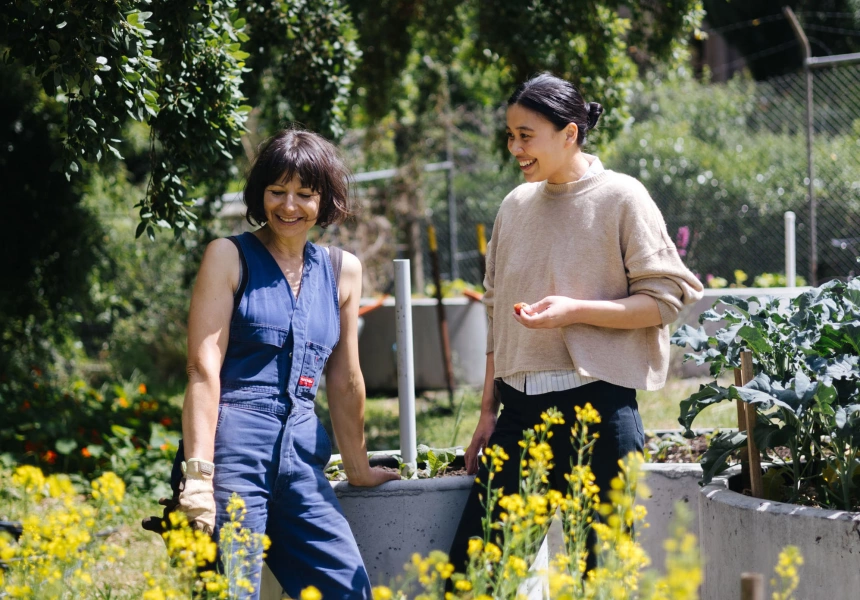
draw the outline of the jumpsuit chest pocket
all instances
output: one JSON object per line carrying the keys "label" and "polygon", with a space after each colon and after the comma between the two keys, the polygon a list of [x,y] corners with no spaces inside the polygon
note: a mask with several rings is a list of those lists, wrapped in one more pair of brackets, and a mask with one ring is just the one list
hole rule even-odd
{"label": "jumpsuit chest pocket", "polygon": [[238,343],[245,344],[262,344],[279,348],[283,347],[287,339],[287,331],[280,329],[253,324],[247,325],[232,325],[230,332],[230,340]]}
{"label": "jumpsuit chest pocket", "polygon": [[281,369],[282,357],[288,337],[288,331],[282,329],[250,324],[236,324],[231,327],[226,359],[221,371],[222,384],[232,388],[244,386],[266,387],[277,386]]}
{"label": "jumpsuit chest pocket", "polygon": [[312,400],[316,395],[324,366],[332,350],[325,346],[311,341],[306,342],[304,356],[301,369],[297,383],[295,392],[297,396]]}

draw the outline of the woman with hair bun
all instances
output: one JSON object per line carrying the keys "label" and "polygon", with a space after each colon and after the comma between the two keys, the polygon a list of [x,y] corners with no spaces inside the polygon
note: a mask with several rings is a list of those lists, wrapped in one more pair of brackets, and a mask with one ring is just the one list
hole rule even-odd
{"label": "woman with hair bun", "polygon": [[[665,384],[669,355],[669,328],[683,306],[702,297],[703,286],[683,264],[667,231],[663,217],[643,185],[634,178],[605,169],[597,157],[582,152],[588,133],[594,129],[603,110],[601,104],[585,101],[572,84],[545,72],[519,86],[507,102],[507,147],[517,161],[526,181],[504,198],[497,215],[487,253],[484,301],[488,316],[487,360],[480,419],[465,455],[467,471],[484,483],[489,479],[478,452],[498,444],[511,457],[492,481],[507,494],[519,493],[519,458],[524,431],[541,422],[541,413],[553,407],[562,412],[567,428],[575,422],[575,408],[589,403],[600,413],[601,422],[591,428],[599,436],[594,446],[591,466],[604,501],[611,481],[619,473],[618,460],[644,449],[644,433],[634,390],[657,390]],[[459,572],[466,570],[468,538],[483,535],[483,483],[474,484],[451,548],[451,561]],[[555,465],[548,487],[567,492],[566,476],[577,453],[568,436],[559,431],[550,439]]]}

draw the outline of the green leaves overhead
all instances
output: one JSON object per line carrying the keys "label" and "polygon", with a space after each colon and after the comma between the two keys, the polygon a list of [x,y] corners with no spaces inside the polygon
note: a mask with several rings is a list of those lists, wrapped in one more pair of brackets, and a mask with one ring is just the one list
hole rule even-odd
{"label": "green leaves overhead", "polygon": [[255,2],[239,2],[241,18],[235,25],[247,22],[248,36],[248,66],[250,70],[245,76],[244,92],[259,109],[262,121],[272,130],[291,120],[300,122],[306,127],[329,137],[339,138],[345,130],[353,82],[352,77],[361,55],[356,42],[358,34],[342,0],[296,0],[289,2],[274,0],[264,0]]}
{"label": "green leaves overhead", "polygon": [[[145,197],[139,201],[141,223],[136,232],[153,236],[158,228],[174,228],[177,235],[196,226],[193,197],[219,195],[239,172],[233,159],[241,153],[240,139],[253,104],[259,102],[266,124],[277,126],[294,119],[333,137],[343,133],[351,84],[350,74],[358,57],[351,20],[337,0],[249,1],[225,0],[120,0],[108,3],[96,0],[40,2],[33,0],[13,0],[0,7],[0,54],[5,62],[14,62],[37,73],[46,94],[66,103],[68,110],[58,135],[63,141],[66,156],[53,167],[64,170],[68,179],[87,173],[87,163],[123,159],[121,130],[128,118],[147,123],[151,127],[150,178]],[[249,71],[248,60],[260,71],[245,85]]]}
{"label": "green leaves overhead", "polygon": [[63,135],[66,152],[64,164],[55,164],[54,168],[64,168],[68,178],[79,172],[81,161],[98,161],[109,153],[120,156],[116,146],[121,123],[128,116],[142,121],[157,111],[155,78],[158,64],[152,53],[154,43],[147,19],[150,14],[135,11],[139,2],[124,0],[107,3],[96,0],[45,2],[18,0],[5,3],[0,12],[0,51],[5,62],[16,61],[32,69],[49,97],[62,96],[68,107]]}

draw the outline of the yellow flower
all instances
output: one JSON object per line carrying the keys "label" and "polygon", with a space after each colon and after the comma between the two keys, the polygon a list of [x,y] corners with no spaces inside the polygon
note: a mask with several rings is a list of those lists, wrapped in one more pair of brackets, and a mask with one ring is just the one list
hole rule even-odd
{"label": "yellow flower", "polygon": [[468,549],[467,551],[469,556],[473,556],[480,552],[483,548],[483,541],[479,538],[471,538],[468,542]]}
{"label": "yellow flower", "polygon": [[390,600],[394,597],[391,589],[385,586],[379,586],[374,588],[373,589],[373,600]]}
{"label": "yellow flower", "polygon": [[41,469],[28,465],[17,467],[12,476],[12,481],[13,485],[22,488],[25,493],[38,499],[43,495],[43,491],[46,481]]}
{"label": "yellow flower", "polygon": [[309,586],[301,591],[300,600],[321,600],[322,596],[321,592],[314,586]]}

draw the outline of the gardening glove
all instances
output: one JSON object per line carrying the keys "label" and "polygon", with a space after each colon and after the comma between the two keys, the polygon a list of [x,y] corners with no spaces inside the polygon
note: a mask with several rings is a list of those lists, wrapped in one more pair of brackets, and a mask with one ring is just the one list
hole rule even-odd
{"label": "gardening glove", "polygon": [[212,535],[214,531],[216,512],[216,506],[213,487],[214,463],[200,459],[192,458],[182,463],[182,471],[184,476],[180,486],[179,502],[177,508],[185,514],[192,528]]}

